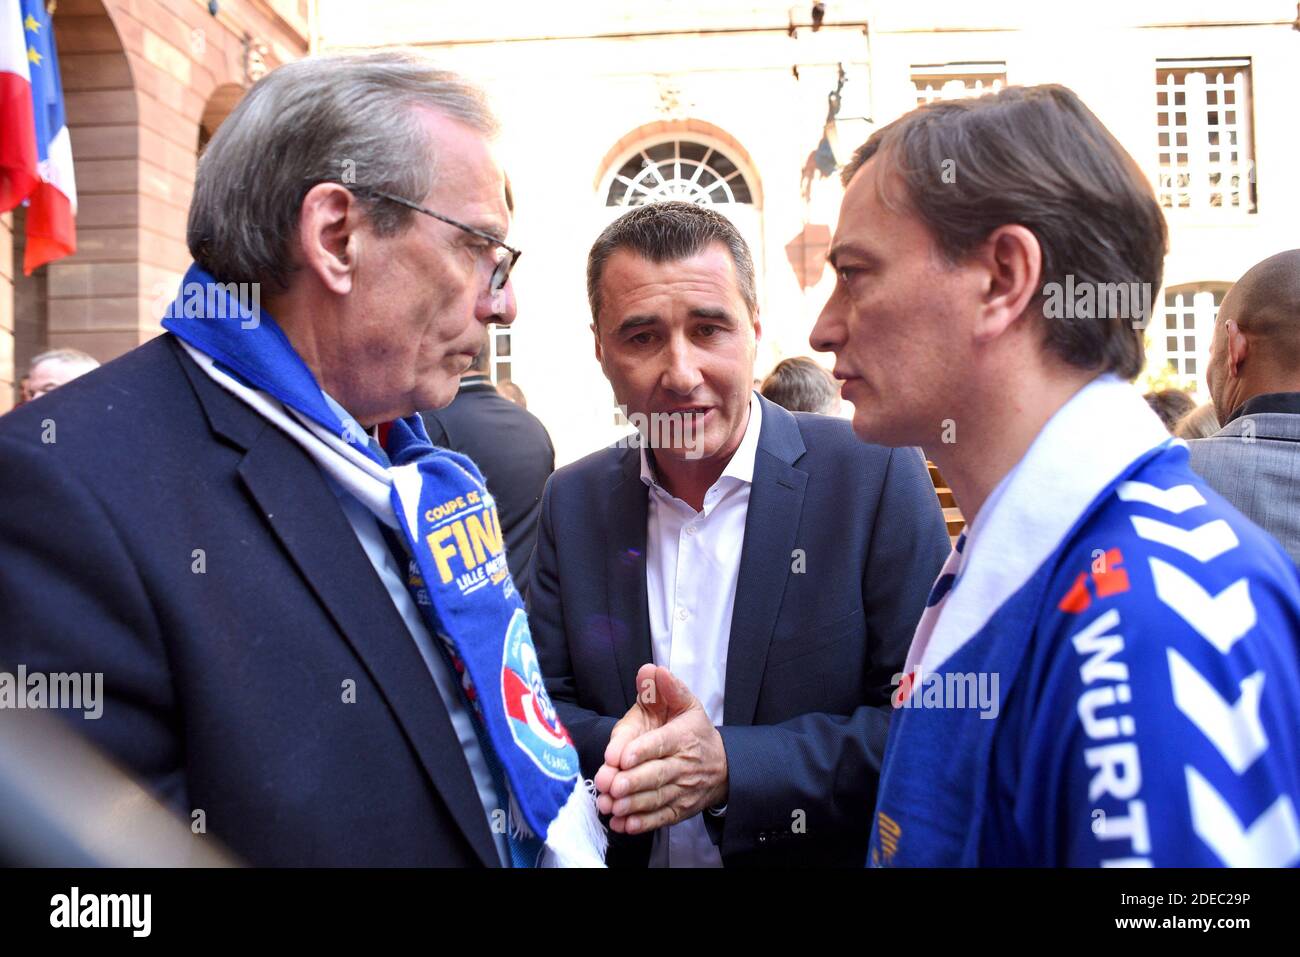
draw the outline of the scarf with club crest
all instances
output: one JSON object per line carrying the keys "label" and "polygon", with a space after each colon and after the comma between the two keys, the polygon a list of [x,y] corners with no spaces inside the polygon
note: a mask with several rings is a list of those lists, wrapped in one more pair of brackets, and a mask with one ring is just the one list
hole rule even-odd
{"label": "scarf with club crest", "polygon": [[[602,866],[606,840],[574,746],[547,695],[524,608],[508,570],[497,508],[476,465],[466,457],[431,444],[418,413],[392,423],[382,452],[331,408],[317,380],[272,317],[236,283],[222,283],[193,264],[163,322],[207,374],[294,439],[330,477],[352,494],[403,542],[412,562],[407,584],[432,635],[440,640],[463,684],[493,776],[508,793],[512,860],[554,866]],[[515,848],[543,843],[546,853],[520,853]]]}

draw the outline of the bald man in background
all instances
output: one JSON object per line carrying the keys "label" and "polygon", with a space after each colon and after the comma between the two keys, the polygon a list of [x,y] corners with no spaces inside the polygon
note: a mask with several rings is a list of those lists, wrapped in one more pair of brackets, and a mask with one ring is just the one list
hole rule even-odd
{"label": "bald man in background", "polygon": [[1220,307],[1212,340],[1207,377],[1213,403],[1223,427],[1213,436],[1190,442],[1192,468],[1239,510],[1279,540],[1296,563],[1300,565],[1300,248],[1275,255],[1252,267],[1228,292]]}

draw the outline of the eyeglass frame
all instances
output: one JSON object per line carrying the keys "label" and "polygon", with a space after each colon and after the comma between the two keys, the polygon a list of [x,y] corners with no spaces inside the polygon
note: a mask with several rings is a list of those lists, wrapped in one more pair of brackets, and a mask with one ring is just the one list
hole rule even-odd
{"label": "eyeglass frame", "polygon": [[490,234],[434,211],[412,201],[377,189],[359,190],[406,207],[429,216],[477,237],[488,241],[506,250],[509,255],[498,262],[494,268],[490,282],[490,291],[494,294],[500,292],[508,281],[510,274],[523,252],[498,239]]}

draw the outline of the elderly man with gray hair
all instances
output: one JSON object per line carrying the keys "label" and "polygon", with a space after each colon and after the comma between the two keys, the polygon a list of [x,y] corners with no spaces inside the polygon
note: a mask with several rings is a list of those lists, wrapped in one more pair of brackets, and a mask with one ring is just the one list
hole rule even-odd
{"label": "elderly man with gray hair", "polygon": [[98,367],[99,363],[96,359],[83,351],[71,348],[57,348],[40,353],[31,360],[28,370],[25,400],[37,398]]}
{"label": "elderly man with gray hair", "polygon": [[763,381],[759,390],[763,397],[792,412],[807,412],[829,415],[837,415],[841,405],[838,383],[829,372],[812,359],[803,356],[782,359]]}
{"label": "elderly man with gray hair", "polygon": [[604,838],[574,750],[543,689],[525,613],[508,571],[497,509],[472,461],[431,445],[416,412],[449,404],[489,322],[509,324],[516,312],[509,272],[521,254],[506,243],[511,201],[493,146],[496,123],[476,87],[418,58],[388,53],[305,60],[275,70],[251,89],[210,142],[198,168],[187,234],[194,261],[164,319],[165,334],[0,423],[0,661],[35,671],[104,673],[103,718],[76,724],[191,821],[251,863],[266,865],[471,865],[600,864]]}

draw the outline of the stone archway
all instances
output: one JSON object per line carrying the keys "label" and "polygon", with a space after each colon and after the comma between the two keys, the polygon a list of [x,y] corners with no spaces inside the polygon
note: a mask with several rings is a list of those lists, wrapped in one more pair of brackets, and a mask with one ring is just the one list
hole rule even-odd
{"label": "stone archway", "polygon": [[205,105],[199,126],[197,149],[197,155],[201,156],[206,146],[218,128],[242,98],[246,90],[237,83],[225,83],[213,90]]}
{"label": "stone archway", "polygon": [[745,147],[726,130],[705,121],[693,119],[657,121],[637,127],[624,135],[606,152],[596,170],[592,187],[603,197],[611,170],[619,158],[638,145],[647,142],[674,137],[704,139],[716,144],[729,155],[732,161],[744,171],[752,195],[749,202],[760,210],[763,205],[762,184],[757,174],[757,168]]}
{"label": "stone archway", "polygon": [[[763,220],[763,187],[757,168],[747,149],[726,130],[702,120],[692,118],[648,123],[625,134],[604,155],[593,182],[601,209],[598,218],[601,229],[631,205],[657,198],[676,198],[708,205],[727,217],[749,244],[759,276],[766,272],[766,250]],[[765,296],[764,285],[760,284],[760,304]],[[633,169],[639,165],[643,171],[639,176]]]}
{"label": "stone archway", "polygon": [[[44,272],[46,340],[41,346],[79,348],[105,361],[135,344],[138,286],[135,266],[140,243],[135,199],[140,179],[136,84],[123,41],[104,3],[96,0],[65,1],[57,7],[52,21],[57,43],[78,194],[76,254],[32,273]],[[16,288],[16,304],[22,298]]]}
{"label": "stone archway", "polygon": [[200,141],[211,133],[256,76],[308,52],[307,9],[270,9],[254,2],[215,6],[159,0],[60,0],[53,21],[60,63],[79,199],[77,214],[78,253],[24,276],[12,264],[23,255],[21,230],[14,236],[12,216],[0,216],[0,413],[9,408],[11,389],[33,354],[49,347],[77,347],[107,361],[159,333],[160,303],[169,300],[188,263],[186,225]]}

